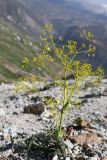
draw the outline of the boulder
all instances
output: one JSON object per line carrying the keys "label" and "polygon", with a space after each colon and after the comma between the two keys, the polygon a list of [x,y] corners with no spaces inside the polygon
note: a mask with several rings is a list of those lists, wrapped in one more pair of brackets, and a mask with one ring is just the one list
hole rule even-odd
{"label": "boulder", "polygon": [[45,108],[43,104],[44,103],[36,103],[38,104],[29,105],[24,107],[24,113],[30,114],[39,115],[43,113]]}

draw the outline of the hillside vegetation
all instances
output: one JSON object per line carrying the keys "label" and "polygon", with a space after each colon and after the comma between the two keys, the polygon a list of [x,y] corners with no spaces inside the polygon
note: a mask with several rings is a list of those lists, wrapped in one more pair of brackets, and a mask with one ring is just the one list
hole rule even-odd
{"label": "hillside vegetation", "polygon": [[25,74],[25,71],[22,70],[22,62],[23,58],[27,56],[30,57],[35,53],[36,48],[34,48],[30,45],[32,45],[32,42],[30,38],[25,36],[22,32],[20,32],[14,27],[10,24],[5,22],[4,20],[0,19],[0,80],[6,80],[6,79],[10,80],[15,79],[21,75]]}

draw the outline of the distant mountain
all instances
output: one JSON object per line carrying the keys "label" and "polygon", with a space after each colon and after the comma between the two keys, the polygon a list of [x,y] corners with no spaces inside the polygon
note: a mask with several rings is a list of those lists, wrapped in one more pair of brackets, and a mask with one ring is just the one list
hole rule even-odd
{"label": "distant mountain", "polygon": [[[56,28],[57,29],[62,31],[65,27],[67,27],[72,24],[73,25],[82,25],[95,23],[95,19],[92,16],[91,12],[87,11],[84,7],[79,1],[75,0],[57,0],[59,1],[53,0],[54,1],[46,0],[21,0],[1,0],[0,3],[0,17],[1,17],[10,23],[26,33],[30,34],[31,35],[35,35],[36,38],[36,36],[40,30],[42,24],[48,22],[54,23]],[[91,22],[90,20],[91,18]]]}
{"label": "distant mountain", "polygon": [[[31,55],[35,52],[36,54],[37,50],[34,46],[31,46],[34,40],[38,40],[39,34],[41,30],[41,26],[45,23],[49,22],[53,24],[55,28],[56,34],[61,34],[66,38],[64,39],[74,38],[80,41],[80,39],[76,37],[79,36],[81,31],[85,30],[91,32],[95,35],[97,42],[97,51],[95,59],[92,62],[97,65],[101,62],[107,71],[107,52],[106,54],[107,49],[107,11],[106,7],[107,3],[105,0],[76,0],[33,0],[0,0],[0,57],[0,68],[2,68],[0,72],[0,79],[4,79],[9,77],[7,71],[10,75],[10,80],[15,76],[20,75],[22,70],[20,64],[21,66],[21,61],[24,56]],[[13,73],[12,68],[15,68],[14,65],[16,66],[18,72]],[[24,38],[25,44],[21,43]],[[11,67],[7,68],[6,63]],[[15,42],[14,39],[18,39]],[[24,45],[28,43],[30,45]],[[5,59],[7,61],[4,63]]]}
{"label": "distant mountain", "polygon": [[[101,22],[105,23],[105,15],[99,13],[102,7],[99,2],[98,4],[88,0],[52,0],[54,1],[46,0],[19,0],[1,0],[0,3],[0,17],[1,17],[22,31],[26,33],[36,37],[40,31],[41,27],[44,23],[49,22],[53,23],[55,26],[57,31],[62,31],[64,32],[70,25],[75,26],[87,26],[101,23]],[[93,11],[97,10],[97,13]],[[91,8],[91,12],[90,10],[89,8]],[[99,15],[100,14],[100,17],[98,17]]]}
{"label": "distant mountain", "polygon": [[39,17],[35,16],[35,15],[32,11],[32,10],[28,5],[26,2],[25,4],[26,0],[25,1],[25,2],[22,0],[1,0],[0,3],[0,17],[1,17],[8,22],[16,27],[20,30],[26,33],[34,35],[32,34],[38,34],[38,30],[40,29],[40,25],[38,21]]}
{"label": "distant mountain", "polygon": [[[107,73],[107,26],[104,26],[100,24],[99,25],[89,26],[82,27],[74,26],[68,27],[70,28],[66,31],[65,35],[64,39],[65,37],[65,41],[66,40],[72,39],[75,40],[79,43],[81,43],[82,42],[80,36],[79,38],[80,34],[81,33],[84,31],[92,31],[90,32],[94,35],[96,42],[96,51],[95,56],[93,59],[91,56],[90,61],[92,63],[94,67],[101,65],[104,67],[106,75]],[[105,36],[102,36],[103,35]],[[88,58],[89,60],[89,57]]]}

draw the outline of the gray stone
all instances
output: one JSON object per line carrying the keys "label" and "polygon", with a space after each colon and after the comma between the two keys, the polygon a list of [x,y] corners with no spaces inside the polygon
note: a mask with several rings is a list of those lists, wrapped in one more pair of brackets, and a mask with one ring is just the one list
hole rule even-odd
{"label": "gray stone", "polygon": [[64,141],[65,145],[70,149],[73,149],[74,145],[69,141],[71,140],[66,139],[68,140]]}

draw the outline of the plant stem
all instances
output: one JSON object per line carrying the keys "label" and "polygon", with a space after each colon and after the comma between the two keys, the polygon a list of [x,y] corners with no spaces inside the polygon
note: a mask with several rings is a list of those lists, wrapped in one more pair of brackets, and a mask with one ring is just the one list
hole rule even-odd
{"label": "plant stem", "polygon": [[68,101],[70,101],[74,93],[76,87],[78,83],[78,80],[76,80],[76,81],[73,88],[72,89],[70,93],[70,95]]}
{"label": "plant stem", "polygon": [[65,105],[67,96],[67,80],[66,79],[67,75],[67,71],[65,66],[64,73],[64,98],[63,105]]}
{"label": "plant stem", "polygon": [[[67,102],[66,102],[66,99],[65,99],[65,102],[66,102],[64,105],[66,105],[66,108],[68,108],[71,97],[71,99],[74,93],[75,89],[78,83],[78,81],[75,82],[73,89],[71,91],[70,93],[69,99],[67,100]],[[63,111],[61,112],[61,117],[60,117],[60,124],[59,124],[58,134],[57,137],[60,137],[61,136],[61,132],[62,132],[62,121],[63,121],[64,112]],[[67,102],[68,102],[68,103]],[[67,105],[66,104],[67,104]]]}
{"label": "plant stem", "polygon": [[[67,70],[65,65],[64,72],[64,88],[63,89],[64,93],[64,97],[63,106],[66,104],[67,98]],[[60,120],[58,132],[58,138],[61,134],[62,130],[62,125],[63,117],[64,113],[62,112],[61,111]]]}

